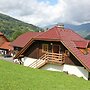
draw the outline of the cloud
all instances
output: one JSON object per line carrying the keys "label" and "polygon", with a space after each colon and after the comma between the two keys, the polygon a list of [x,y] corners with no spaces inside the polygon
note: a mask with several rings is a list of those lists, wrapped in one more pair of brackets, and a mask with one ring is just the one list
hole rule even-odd
{"label": "cloud", "polygon": [[90,12],[89,14],[90,9],[90,5],[89,0],[69,0],[69,3],[68,0],[64,0],[64,1],[66,5],[66,6],[63,12],[64,13],[64,17],[65,21],[70,23],[77,24],[88,22],[90,22]]}
{"label": "cloud", "polygon": [[[79,24],[83,23],[90,22],[90,12],[89,14],[90,9],[90,5],[89,0],[68,0],[70,1],[66,0],[56,0],[58,1],[54,3],[56,4],[49,3],[51,2],[48,0],[46,0],[46,2],[42,0],[26,0],[28,1],[24,0],[0,0],[0,11],[6,14],[14,17],[18,19],[35,25],[44,26],[51,24],[62,23]],[[50,0],[52,1],[54,0]]]}

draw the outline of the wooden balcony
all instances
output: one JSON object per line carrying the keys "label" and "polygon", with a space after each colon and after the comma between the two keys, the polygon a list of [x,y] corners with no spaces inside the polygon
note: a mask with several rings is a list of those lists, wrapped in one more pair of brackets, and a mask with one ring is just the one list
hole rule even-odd
{"label": "wooden balcony", "polygon": [[63,63],[64,65],[65,57],[63,54],[51,53],[45,53],[45,54],[41,56],[41,57],[31,64],[30,63],[29,67],[36,68],[40,68],[44,65],[48,63],[58,64],[62,65]]}
{"label": "wooden balcony", "polygon": [[53,53],[46,53],[46,56],[45,56],[47,59],[49,63],[55,63],[60,64],[64,64],[65,60],[65,56],[63,54]]}

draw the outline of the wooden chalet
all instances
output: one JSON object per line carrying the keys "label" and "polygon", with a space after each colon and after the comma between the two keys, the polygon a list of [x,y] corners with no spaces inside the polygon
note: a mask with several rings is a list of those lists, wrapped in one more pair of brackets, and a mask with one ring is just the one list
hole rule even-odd
{"label": "wooden chalet", "polygon": [[17,50],[19,51],[14,58],[14,59],[18,59],[18,60],[23,62],[24,64],[24,66],[28,66],[34,68],[38,68],[48,70],[58,71],[62,71],[66,72],[70,74],[73,74],[79,77],[82,77],[87,80],[90,79],[90,41],[88,40],[86,40],[79,35],[73,31],[69,29],[65,29],[60,26],[56,26],[52,28],[45,32],[30,32],[23,34],[16,39],[12,44],[15,47],[13,48],[19,47],[17,48],[21,48]]}
{"label": "wooden chalet", "polygon": [[11,55],[11,54],[13,50],[13,46],[9,45],[11,44],[8,39],[4,36],[5,35],[0,32],[0,54],[7,55],[5,54]]}

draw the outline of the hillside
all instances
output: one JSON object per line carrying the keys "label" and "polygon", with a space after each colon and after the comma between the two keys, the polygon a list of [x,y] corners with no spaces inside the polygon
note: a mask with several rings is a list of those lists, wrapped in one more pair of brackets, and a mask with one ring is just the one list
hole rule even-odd
{"label": "hillside", "polygon": [[86,36],[90,35],[90,23],[86,23],[86,24],[77,25],[65,24],[65,27],[68,28],[72,29],[76,32],[83,36],[84,37],[88,37]]}
{"label": "hillside", "polygon": [[86,39],[90,40],[90,36],[89,34],[86,38],[85,36]]}
{"label": "hillside", "polygon": [[13,40],[19,35],[25,32],[32,31],[37,31],[42,30],[42,29],[38,27],[31,24],[28,24],[18,20],[6,15],[0,13],[0,32],[4,33],[7,38],[12,41]]}
{"label": "hillside", "polygon": [[36,69],[32,69],[28,67],[26,67],[19,65],[4,61],[0,60],[0,79],[1,77],[0,82],[0,90],[90,90],[90,81],[87,81],[81,78],[75,77],[77,76],[68,75],[64,73],[51,71],[48,71]]}

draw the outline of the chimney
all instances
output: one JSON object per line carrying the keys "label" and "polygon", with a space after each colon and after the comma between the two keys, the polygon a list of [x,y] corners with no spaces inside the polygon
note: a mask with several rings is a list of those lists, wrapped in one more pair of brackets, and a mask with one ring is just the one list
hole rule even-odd
{"label": "chimney", "polygon": [[63,29],[64,29],[64,24],[57,24],[57,27],[59,27]]}

